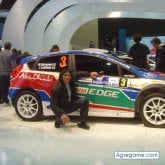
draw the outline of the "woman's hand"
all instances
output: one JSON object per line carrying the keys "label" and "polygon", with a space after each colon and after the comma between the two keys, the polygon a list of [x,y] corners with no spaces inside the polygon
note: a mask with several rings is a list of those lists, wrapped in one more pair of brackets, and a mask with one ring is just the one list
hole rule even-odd
{"label": "woman's hand", "polygon": [[91,72],[90,75],[91,78],[97,78],[99,75],[99,73],[98,73],[94,71],[95,72]]}
{"label": "woman's hand", "polygon": [[61,114],[61,119],[64,125],[65,124],[70,122],[70,118],[65,114],[63,114],[62,116]]}

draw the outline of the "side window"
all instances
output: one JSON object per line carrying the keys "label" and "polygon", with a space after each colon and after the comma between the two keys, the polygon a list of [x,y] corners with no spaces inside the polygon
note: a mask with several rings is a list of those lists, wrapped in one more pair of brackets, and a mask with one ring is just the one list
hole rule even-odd
{"label": "side window", "polygon": [[30,68],[33,70],[44,71],[55,72],[59,72],[61,69],[62,68],[67,65],[68,65],[68,55],[59,55],[61,56],[55,55],[57,56],[45,57],[44,57],[40,59],[33,64],[33,67]]}
{"label": "side window", "polygon": [[76,70],[79,71],[87,71],[91,72],[92,71],[103,72],[103,74],[113,76],[118,76],[118,70],[117,65],[108,61],[107,60],[92,56],[80,55],[75,55]]}

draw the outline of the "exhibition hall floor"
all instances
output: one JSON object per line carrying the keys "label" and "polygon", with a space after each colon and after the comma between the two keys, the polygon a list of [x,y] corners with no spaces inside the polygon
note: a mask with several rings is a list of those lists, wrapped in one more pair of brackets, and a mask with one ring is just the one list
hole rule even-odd
{"label": "exhibition hall floor", "polygon": [[[59,129],[54,128],[54,122],[52,117],[44,118],[46,119],[38,122],[26,122],[17,117],[12,106],[7,107],[3,107],[0,104],[0,165],[127,165],[131,164],[134,165],[164,165],[165,159],[165,129],[157,129],[144,127],[140,119],[125,119],[103,118],[89,118],[90,131],[81,129],[76,126],[77,120],[76,118],[72,119],[72,122],[65,126]],[[144,158],[132,159],[122,159],[122,157],[116,157],[115,152],[129,152],[127,151],[136,152],[142,152],[146,151],[149,152],[153,151],[159,153],[159,159],[142,159]]]}

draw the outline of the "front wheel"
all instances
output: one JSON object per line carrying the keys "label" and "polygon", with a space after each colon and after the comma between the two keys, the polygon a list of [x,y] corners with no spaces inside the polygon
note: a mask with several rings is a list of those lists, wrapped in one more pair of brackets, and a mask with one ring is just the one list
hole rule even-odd
{"label": "front wheel", "polygon": [[16,112],[20,118],[21,118],[28,121],[33,121],[41,119],[42,113],[42,109],[41,102],[39,98],[34,92],[30,91],[23,91],[21,92],[17,95],[17,96],[15,100],[14,105]]}
{"label": "front wheel", "polygon": [[165,95],[161,93],[154,93],[149,95],[144,98],[142,103],[141,105],[140,114],[143,122],[145,126],[154,127],[161,127],[161,128],[165,127]]}

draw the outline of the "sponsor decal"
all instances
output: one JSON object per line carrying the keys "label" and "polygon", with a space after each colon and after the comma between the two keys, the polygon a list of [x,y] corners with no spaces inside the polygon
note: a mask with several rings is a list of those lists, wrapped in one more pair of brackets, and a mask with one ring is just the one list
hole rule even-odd
{"label": "sponsor decal", "polygon": [[114,87],[118,87],[119,85],[119,78],[109,78],[108,86]]}
{"label": "sponsor decal", "polygon": [[114,87],[118,87],[119,85],[119,78],[111,78],[108,76],[99,76],[101,77],[97,77],[97,78],[92,80],[92,84],[97,84],[110,86]]}
{"label": "sponsor decal", "polygon": [[149,78],[156,78],[158,76],[156,74],[150,73],[144,73],[144,77]]}
{"label": "sponsor decal", "polygon": [[37,73],[30,73],[24,72],[20,74],[19,77],[21,79],[37,80],[45,81],[52,82],[53,82],[53,76],[45,74]]}
{"label": "sponsor decal", "polygon": [[78,87],[77,88],[77,93],[80,94],[86,94],[100,96],[108,97],[117,98],[119,97],[119,93],[121,93],[117,91],[105,90],[92,88],[88,89],[90,88]]}
{"label": "sponsor decal", "polygon": [[47,69],[48,70],[52,70],[56,69],[56,63],[38,63],[38,70]]}
{"label": "sponsor decal", "polygon": [[91,88],[88,93],[88,94],[92,95],[101,96],[109,97],[118,98],[118,96],[119,92],[115,91],[107,90],[97,89]]}
{"label": "sponsor decal", "polygon": [[87,94],[88,92],[88,88],[81,87],[77,87],[77,93],[82,94]]}
{"label": "sponsor decal", "polygon": [[101,84],[108,85],[109,79],[109,77],[107,76],[101,76],[99,77],[98,77],[92,80],[92,84]]}

